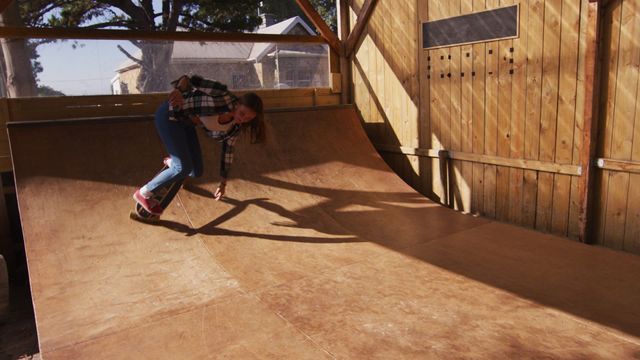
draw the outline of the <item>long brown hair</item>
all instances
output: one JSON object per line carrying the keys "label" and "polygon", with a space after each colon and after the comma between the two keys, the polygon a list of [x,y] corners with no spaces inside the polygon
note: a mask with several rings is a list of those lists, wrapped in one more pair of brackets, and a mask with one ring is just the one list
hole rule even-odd
{"label": "long brown hair", "polygon": [[255,118],[248,123],[250,133],[251,144],[261,143],[265,141],[265,134],[264,113],[263,100],[255,93],[251,92],[243,95],[239,98],[239,103],[244,105],[254,111],[256,114]]}

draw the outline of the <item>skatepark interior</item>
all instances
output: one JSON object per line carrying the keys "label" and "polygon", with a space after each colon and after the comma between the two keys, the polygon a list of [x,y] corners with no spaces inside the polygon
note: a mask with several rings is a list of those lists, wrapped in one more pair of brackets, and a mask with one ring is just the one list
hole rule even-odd
{"label": "skatepark interior", "polygon": [[[3,177],[6,209],[16,198],[20,225],[15,231],[2,216],[3,233],[21,231],[37,331],[37,349],[24,350],[45,359],[419,359],[484,358],[640,359],[640,250],[637,184],[640,136],[636,94],[639,82],[640,18],[638,1],[554,1],[520,2],[518,37],[468,45],[423,50],[421,23],[511,5],[515,2],[338,0],[341,28],[336,39],[316,25],[324,42],[343,46],[331,54],[331,88],[258,91],[266,105],[267,142],[256,145],[240,139],[225,199],[212,199],[218,180],[219,144],[201,136],[205,175],[187,182],[159,222],[152,225],[129,220],[133,191],[157,172],[165,153],[149,116],[166,94],[84,96],[0,99],[0,109],[8,134],[7,167],[16,184]],[[20,355],[11,347],[20,340],[6,319],[0,326],[0,355]],[[536,157],[529,157],[532,98],[538,100]],[[76,38],[108,36],[74,29]],[[10,311],[30,299],[13,297]],[[555,32],[566,36],[554,40],[541,35]],[[482,81],[467,74],[483,71]],[[555,64],[546,54],[555,48]],[[553,146],[552,158],[545,158],[548,146]],[[501,55],[491,60],[489,49]],[[620,155],[627,146],[630,158]],[[548,40],[536,45],[537,36]]]}

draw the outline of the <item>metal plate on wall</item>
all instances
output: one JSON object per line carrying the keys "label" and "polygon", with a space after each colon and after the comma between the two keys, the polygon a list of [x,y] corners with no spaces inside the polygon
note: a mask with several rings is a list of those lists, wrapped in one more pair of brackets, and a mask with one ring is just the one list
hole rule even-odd
{"label": "metal plate on wall", "polygon": [[497,40],[512,38],[518,37],[519,4],[506,7],[448,18],[423,23],[423,48],[427,49]]}

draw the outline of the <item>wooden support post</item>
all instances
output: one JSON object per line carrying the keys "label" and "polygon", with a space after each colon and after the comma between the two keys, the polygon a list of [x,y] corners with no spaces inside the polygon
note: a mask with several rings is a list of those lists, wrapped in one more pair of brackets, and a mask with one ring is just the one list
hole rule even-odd
{"label": "wooden support post", "polygon": [[[0,177],[0,255],[3,256],[8,268],[14,269],[15,265],[15,258],[13,250],[13,244],[11,236],[10,223],[5,198],[4,185]],[[5,135],[0,137],[7,145],[0,147],[0,171],[11,171],[11,160],[9,154],[6,123],[10,121],[10,115],[8,99],[3,97],[0,101],[0,130]],[[2,268],[3,264],[0,263],[0,278],[2,275]],[[3,291],[0,288],[0,293]]]}
{"label": "wooden support post", "polygon": [[606,7],[613,1],[611,0],[588,0],[591,2],[596,2],[600,3],[600,11],[603,11],[605,7]]}
{"label": "wooden support post", "polygon": [[6,10],[7,8],[12,1],[13,0],[0,0],[0,13],[4,12],[5,8]]}
{"label": "wooden support post", "polygon": [[13,251],[13,244],[11,236],[10,223],[5,199],[4,188],[3,184],[0,178],[0,247],[0,253],[6,262],[7,268],[11,269],[15,268],[15,259]]}
{"label": "wooden support post", "polygon": [[364,29],[365,28],[377,2],[376,0],[366,0],[359,14],[358,13],[357,21],[352,32],[349,35],[345,43],[345,53],[348,58],[354,50],[356,45],[359,40]]}
{"label": "wooden support post", "polygon": [[3,257],[0,254],[0,322],[3,322],[8,315],[9,314],[10,306],[9,281],[7,267]]}
{"label": "wooden support post", "polygon": [[592,208],[594,192],[590,190],[595,182],[593,174],[594,166],[592,159],[595,159],[598,120],[593,118],[598,112],[599,73],[598,68],[598,42],[601,24],[600,18],[601,2],[590,0],[588,7],[587,31],[585,67],[585,99],[583,139],[583,147],[581,151],[581,165],[583,172],[579,180],[579,199],[580,203],[579,226],[579,232],[578,237],[581,242],[589,243],[593,242],[590,235],[592,212]]}
{"label": "wooden support post", "polygon": [[453,182],[453,177],[454,167],[453,162],[450,158],[448,150],[439,150],[438,155],[440,166],[441,181],[444,188],[445,199],[444,204],[451,209],[455,209],[454,190],[455,185]]}
{"label": "wooden support post", "polygon": [[[351,59],[345,55],[343,50],[339,63],[339,75],[341,83],[341,104],[347,104],[352,102],[352,88],[351,65]],[[338,33],[343,44],[348,37],[350,32],[349,11],[349,0],[338,0],[337,4],[338,24]]]}
{"label": "wooden support post", "polygon": [[333,50],[338,52],[338,53],[342,54],[342,46],[340,41],[322,18],[317,12],[311,3],[307,0],[295,0],[305,14],[311,21],[316,28],[317,28],[321,35]]}
{"label": "wooden support post", "polygon": [[329,48],[329,76],[330,86],[332,93],[342,93],[341,68],[341,57],[339,53],[335,51],[331,48]]}

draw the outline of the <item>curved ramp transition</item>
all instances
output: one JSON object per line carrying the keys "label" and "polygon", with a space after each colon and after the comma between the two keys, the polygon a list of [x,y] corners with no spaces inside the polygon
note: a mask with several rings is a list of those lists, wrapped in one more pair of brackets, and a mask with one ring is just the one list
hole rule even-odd
{"label": "curved ramp transition", "polygon": [[367,139],[354,109],[345,107],[267,113],[268,143],[256,146],[240,141],[225,202],[211,199],[218,180],[218,144],[201,137],[206,169],[204,176],[183,188],[159,225],[151,226],[129,220],[132,193],[158,171],[164,153],[151,122],[126,119],[71,121],[64,123],[12,124],[9,128],[17,187],[41,351],[44,359],[151,359],[258,358],[289,359],[524,358],[628,358],[640,354],[640,258],[590,246],[508,225],[463,215],[433,203],[410,188],[389,169]]}

